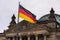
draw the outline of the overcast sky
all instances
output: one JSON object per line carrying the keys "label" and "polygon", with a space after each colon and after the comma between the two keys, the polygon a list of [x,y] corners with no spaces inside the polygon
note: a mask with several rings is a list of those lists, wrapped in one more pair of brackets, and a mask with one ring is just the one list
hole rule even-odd
{"label": "overcast sky", "polygon": [[[21,5],[30,11],[34,14],[36,15],[36,19],[38,20],[40,18],[44,15],[49,14],[50,9],[53,7],[55,11],[55,13],[60,15],[60,0],[0,0],[0,32],[2,32],[7,29],[8,29],[9,23],[11,22],[11,18],[14,13],[16,17],[16,23],[17,21],[17,20],[18,9],[19,1]],[[22,20],[21,18],[20,20]]]}

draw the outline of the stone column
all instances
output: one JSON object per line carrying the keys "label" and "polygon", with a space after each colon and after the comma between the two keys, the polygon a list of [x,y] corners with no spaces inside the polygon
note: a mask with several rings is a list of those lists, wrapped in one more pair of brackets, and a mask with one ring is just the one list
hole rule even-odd
{"label": "stone column", "polygon": [[28,40],[30,40],[30,36],[28,36]]}
{"label": "stone column", "polygon": [[36,39],[37,40],[38,40],[38,35],[35,35]]}
{"label": "stone column", "polygon": [[52,40],[57,40],[56,37],[56,32],[52,32],[51,37]]}
{"label": "stone column", "polygon": [[15,40],[14,36],[13,39],[14,40]]}
{"label": "stone column", "polygon": [[46,38],[46,35],[44,35],[44,40],[48,40]]}
{"label": "stone column", "polygon": [[20,40],[22,40],[22,36],[20,36]]}

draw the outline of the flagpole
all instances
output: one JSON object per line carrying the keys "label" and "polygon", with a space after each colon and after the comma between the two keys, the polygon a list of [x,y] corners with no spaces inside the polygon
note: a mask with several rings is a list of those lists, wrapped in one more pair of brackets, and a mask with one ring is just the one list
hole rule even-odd
{"label": "flagpole", "polygon": [[18,18],[17,23],[19,23],[19,11],[18,14]]}
{"label": "flagpole", "polygon": [[[17,22],[19,23],[19,5],[18,8],[18,18]],[[20,6],[20,1],[19,4]]]}
{"label": "flagpole", "polygon": [[[18,32],[18,28],[17,26],[16,35],[16,40],[18,40],[19,35]],[[18,18],[17,23],[19,23],[19,5],[18,8]],[[20,1],[19,4],[20,6]]]}

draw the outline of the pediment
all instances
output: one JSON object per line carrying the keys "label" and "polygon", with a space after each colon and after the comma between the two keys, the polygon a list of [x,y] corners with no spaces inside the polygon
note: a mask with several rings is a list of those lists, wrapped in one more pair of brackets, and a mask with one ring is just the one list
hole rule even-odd
{"label": "pediment", "polygon": [[11,26],[13,27],[9,29],[5,32],[9,33],[16,32],[18,31],[19,32],[27,31],[31,31],[42,30],[46,29],[48,27],[45,27],[39,24],[32,24],[24,20],[20,22],[19,23],[13,26]]}

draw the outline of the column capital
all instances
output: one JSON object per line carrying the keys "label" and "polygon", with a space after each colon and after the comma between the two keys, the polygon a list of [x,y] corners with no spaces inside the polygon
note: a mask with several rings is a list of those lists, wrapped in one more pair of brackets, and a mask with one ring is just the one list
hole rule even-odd
{"label": "column capital", "polygon": [[38,34],[35,34],[35,36],[38,36]]}
{"label": "column capital", "polygon": [[26,36],[28,37],[32,36],[30,35],[30,34]]}

